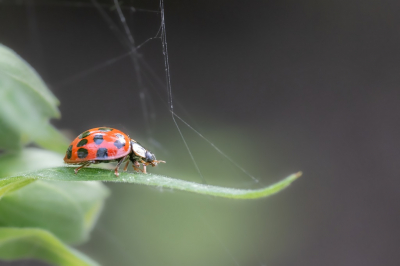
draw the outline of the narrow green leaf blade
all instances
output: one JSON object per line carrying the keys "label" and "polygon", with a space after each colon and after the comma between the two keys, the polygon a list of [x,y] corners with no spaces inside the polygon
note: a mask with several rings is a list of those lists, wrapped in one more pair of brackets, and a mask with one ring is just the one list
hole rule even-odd
{"label": "narrow green leaf blade", "polygon": [[27,259],[28,258],[39,259],[55,265],[64,266],[94,266],[98,265],[97,263],[78,251],[65,245],[53,235],[46,230],[34,228],[0,228],[0,259],[5,260]]}
{"label": "narrow green leaf blade", "polygon": [[239,189],[205,185],[153,174],[125,173],[123,171],[117,179],[112,171],[96,168],[87,168],[83,169],[75,176],[73,167],[57,167],[55,168],[49,168],[30,172],[6,178],[15,180],[22,179],[38,179],[47,180],[70,181],[97,181],[120,182],[132,183],[167,188],[175,189],[202,194],[210,195],[220,197],[236,199],[254,199],[269,196],[278,192],[290,185],[295,180],[301,176],[301,172],[293,174],[274,184],[264,188],[252,190],[248,189]]}

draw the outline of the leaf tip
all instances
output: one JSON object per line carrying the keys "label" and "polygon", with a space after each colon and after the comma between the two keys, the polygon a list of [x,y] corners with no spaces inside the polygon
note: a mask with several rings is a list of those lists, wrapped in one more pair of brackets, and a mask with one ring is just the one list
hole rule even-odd
{"label": "leaf tip", "polygon": [[304,174],[302,173],[304,172],[300,171],[294,174],[296,179],[302,176]]}

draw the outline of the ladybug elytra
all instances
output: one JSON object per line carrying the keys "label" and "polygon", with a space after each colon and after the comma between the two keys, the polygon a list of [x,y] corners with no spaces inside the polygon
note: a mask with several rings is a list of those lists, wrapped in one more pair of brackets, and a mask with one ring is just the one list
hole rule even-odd
{"label": "ladybug elytra", "polygon": [[[157,160],[153,154],[136,141],[132,139],[126,134],[119,130],[108,127],[101,127],[90,129],[82,133],[76,138],[72,142],[68,148],[63,162],[70,164],[82,165],[74,170],[76,175],[79,170],[92,164],[105,163],[116,161],[118,162],[114,171],[115,175],[119,177],[118,169],[123,162],[127,162],[123,170],[126,171],[130,162],[132,162],[134,170],[146,173],[146,165],[156,166],[159,163],[165,163],[165,161]],[[140,169],[140,164],[143,164],[143,169]]]}

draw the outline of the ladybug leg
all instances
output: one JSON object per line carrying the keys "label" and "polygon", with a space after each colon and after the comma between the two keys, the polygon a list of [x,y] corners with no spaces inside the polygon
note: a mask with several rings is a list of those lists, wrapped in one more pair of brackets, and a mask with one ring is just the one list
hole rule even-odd
{"label": "ladybug leg", "polygon": [[139,164],[137,161],[135,161],[132,166],[133,166],[133,167],[136,172],[142,172],[144,171],[140,169],[140,165]]}
{"label": "ladybug leg", "polygon": [[127,161],[123,170],[126,171],[127,171],[128,166],[130,161]]}
{"label": "ladybug leg", "polygon": [[146,174],[147,173],[146,168],[147,165],[152,164],[144,161],[141,162],[143,166],[143,171],[142,172]]}
{"label": "ladybug leg", "polygon": [[143,164],[143,171],[142,171],[145,175],[147,173],[146,170],[146,164]]}
{"label": "ladybug leg", "polygon": [[118,177],[119,175],[118,170],[120,166],[128,156],[127,154],[125,157],[121,158],[118,162],[114,171],[115,175]]}
{"label": "ladybug leg", "polygon": [[85,162],[79,167],[74,170],[75,174],[77,174],[79,170],[85,167],[90,165],[92,162],[90,161],[86,162]]}

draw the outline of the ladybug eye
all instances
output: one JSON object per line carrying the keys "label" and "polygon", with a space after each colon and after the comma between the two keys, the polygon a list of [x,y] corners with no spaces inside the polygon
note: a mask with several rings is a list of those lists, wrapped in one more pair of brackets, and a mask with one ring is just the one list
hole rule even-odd
{"label": "ladybug eye", "polygon": [[156,160],[155,155],[148,151],[146,151],[146,160],[147,162],[151,162],[155,160]]}

